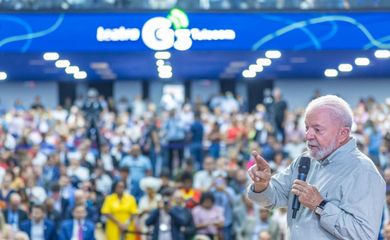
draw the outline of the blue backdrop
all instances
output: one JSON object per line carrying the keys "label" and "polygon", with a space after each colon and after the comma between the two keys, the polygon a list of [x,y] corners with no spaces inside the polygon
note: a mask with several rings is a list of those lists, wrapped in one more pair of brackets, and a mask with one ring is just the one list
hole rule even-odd
{"label": "blue backdrop", "polygon": [[[199,41],[193,41],[190,50],[261,50],[268,49],[291,50],[340,50],[374,49],[378,48],[390,49],[390,13],[337,13],[333,14],[317,13],[189,13],[189,29],[195,28],[213,30],[229,29],[235,32],[235,40]],[[114,14],[88,13],[71,13],[61,14],[57,13],[43,14],[0,14],[0,51],[7,52],[31,52],[54,51],[77,52],[126,52],[151,50],[144,43],[141,37],[135,41],[97,42],[97,28],[100,26],[104,28],[117,28],[122,27],[142,30],[143,25],[153,17],[166,17],[168,13],[162,13],[118,13]]]}

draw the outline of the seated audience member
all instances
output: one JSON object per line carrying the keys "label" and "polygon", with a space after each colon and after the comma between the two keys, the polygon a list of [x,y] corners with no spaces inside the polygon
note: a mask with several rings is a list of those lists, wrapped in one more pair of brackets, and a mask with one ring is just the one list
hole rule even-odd
{"label": "seated audience member", "polygon": [[95,230],[94,223],[86,219],[87,213],[85,205],[76,205],[73,209],[72,213],[73,219],[65,220],[62,224],[59,231],[58,240],[71,240],[75,239],[82,240],[95,240],[94,234]]}
{"label": "seated audience member", "polygon": [[15,229],[20,229],[21,225],[21,223],[28,219],[28,216],[26,212],[20,209],[21,199],[20,195],[16,193],[13,193],[10,197],[10,202],[9,207],[3,210],[3,212],[5,219],[6,223],[10,225]]}
{"label": "seated audience member", "polygon": [[56,240],[57,238],[56,231],[54,223],[53,224],[51,220],[45,219],[45,214],[44,207],[41,205],[34,205],[31,210],[31,220],[29,220],[22,222],[21,227],[21,231],[27,233],[31,240]]}

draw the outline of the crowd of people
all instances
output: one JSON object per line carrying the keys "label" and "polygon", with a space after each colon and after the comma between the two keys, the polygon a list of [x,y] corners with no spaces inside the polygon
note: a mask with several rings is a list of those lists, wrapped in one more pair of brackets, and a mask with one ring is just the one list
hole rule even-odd
{"label": "crowd of people", "polygon": [[[245,101],[228,93],[214,96],[207,102],[197,101],[174,105],[168,109],[137,97],[130,101],[124,98],[117,102],[100,96],[97,100],[100,107],[97,122],[91,125],[91,119],[87,116],[83,99],[78,99],[74,103],[52,109],[47,109],[38,96],[30,107],[17,100],[11,109],[0,105],[0,239],[99,239],[95,233],[104,228],[106,240],[133,239],[262,239],[286,239],[286,208],[273,211],[257,206],[247,199],[245,191],[248,184],[247,170],[253,163],[250,152],[257,151],[269,162],[273,173],[283,170],[306,149],[303,109],[289,109],[280,89],[275,88],[271,101],[259,105],[252,111],[248,113]],[[362,99],[354,107],[354,122],[352,130],[361,151],[369,155],[385,178],[387,185],[387,201],[390,205],[390,169],[388,165],[390,153],[390,99],[385,102],[378,102],[371,97]],[[390,240],[390,223],[389,212],[387,207],[384,211],[382,237]]]}
{"label": "crowd of people", "polygon": [[390,3],[385,0],[150,0],[146,1],[128,0],[52,0],[48,1],[36,0],[0,0],[0,8],[11,10],[18,10],[61,9],[105,9],[109,8],[113,9],[117,8],[126,9],[141,9],[154,10],[159,9],[163,10],[170,9],[174,7],[179,7],[186,10],[246,10],[275,9],[348,9],[377,8],[389,7]]}

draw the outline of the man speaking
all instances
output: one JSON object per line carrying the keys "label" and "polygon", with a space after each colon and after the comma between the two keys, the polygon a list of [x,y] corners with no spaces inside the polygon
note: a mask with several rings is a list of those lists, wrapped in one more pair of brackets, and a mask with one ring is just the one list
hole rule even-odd
{"label": "man speaking", "polygon": [[[304,154],[283,171],[271,177],[271,171],[267,162],[258,153],[253,152],[256,164],[249,169],[248,173],[253,182],[248,188],[248,198],[266,208],[288,207],[288,225],[290,238],[294,240],[313,239],[317,240],[324,239],[377,239],[380,228],[380,224],[385,202],[385,182],[370,159],[358,150],[355,139],[351,135],[351,129],[353,118],[351,107],[344,100],[336,96],[329,95],[315,99],[308,104],[305,113],[306,137],[308,152]],[[293,218],[293,212],[297,213]],[[294,196],[299,202],[294,200]]]}

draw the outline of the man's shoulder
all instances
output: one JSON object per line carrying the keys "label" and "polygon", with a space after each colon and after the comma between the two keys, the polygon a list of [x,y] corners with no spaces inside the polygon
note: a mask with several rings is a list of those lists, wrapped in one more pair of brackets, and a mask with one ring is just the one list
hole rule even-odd
{"label": "man's shoulder", "polygon": [[358,150],[351,153],[353,157],[351,163],[351,168],[352,172],[354,172],[356,176],[360,176],[361,177],[365,175],[368,176],[376,177],[381,183],[383,179],[372,159],[371,159],[366,155]]}
{"label": "man's shoulder", "polygon": [[88,228],[93,229],[95,225],[94,224],[93,222],[89,220],[85,220],[85,224],[87,227]]}
{"label": "man's shoulder", "polygon": [[64,229],[72,227],[73,223],[73,219],[66,219],[68,220],[64,220],[61,225],[61,228]]}
{"label": "man's shoulder", "polygon": [[55,226],[54,222],[48,219],[46,219],[45,218],[44,223],[47,227],[54,227]]}
{"label": "man's shoulder", "polygon": [[24,231],[28,229],[31,225],[31,220],[27,220],[23,221],[20,225],[22,231]]}

